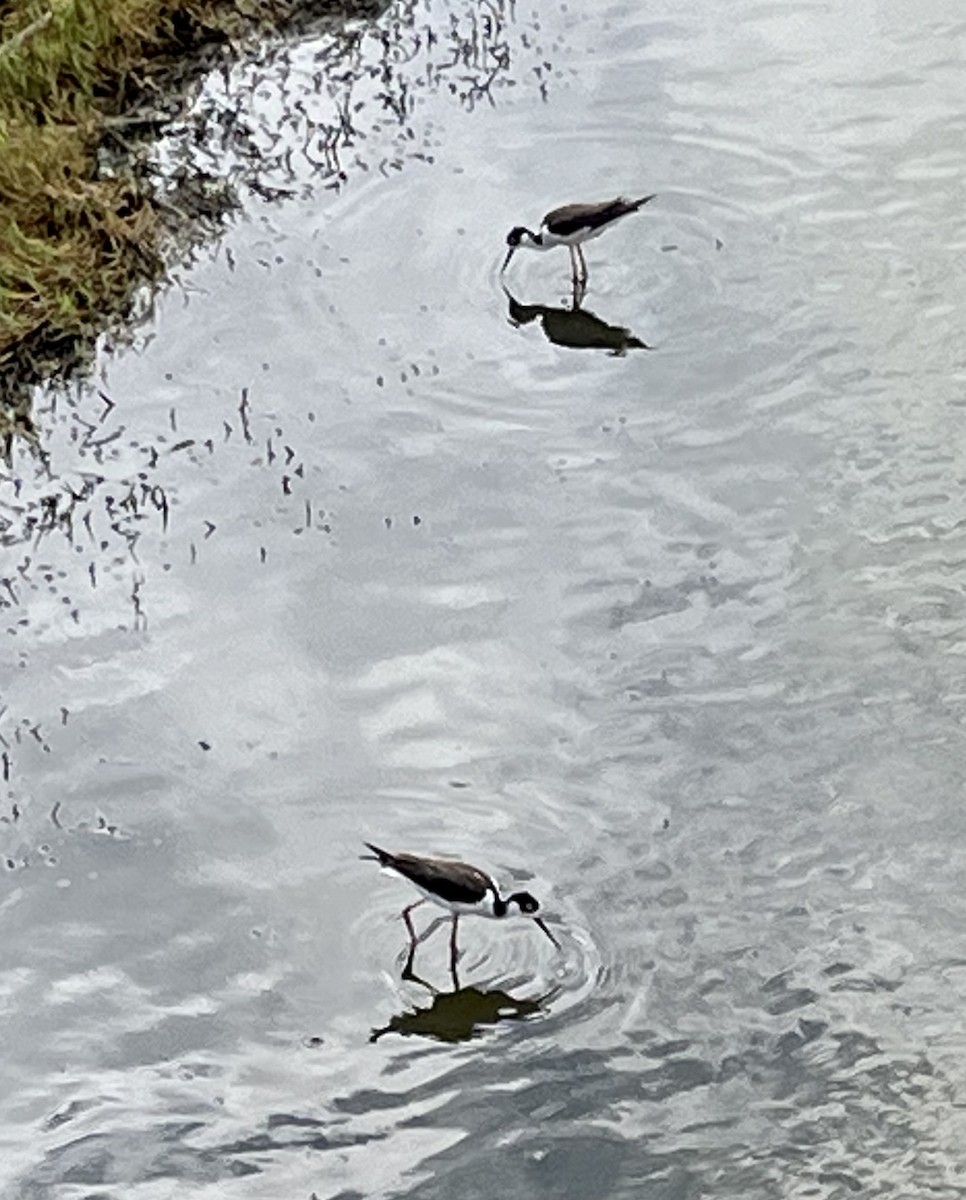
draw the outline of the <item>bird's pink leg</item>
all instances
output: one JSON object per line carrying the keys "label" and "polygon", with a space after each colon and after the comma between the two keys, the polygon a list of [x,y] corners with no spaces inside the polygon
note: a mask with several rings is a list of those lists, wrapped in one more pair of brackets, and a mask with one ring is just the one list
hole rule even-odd
{"label": "bird's pink leg", "polygon": [[411,942],[416,943],[418,939],[409,914],[414,909],[427,902],[425,897],[409,905],[402,911],[401,916],[405,922],[410,935]]}

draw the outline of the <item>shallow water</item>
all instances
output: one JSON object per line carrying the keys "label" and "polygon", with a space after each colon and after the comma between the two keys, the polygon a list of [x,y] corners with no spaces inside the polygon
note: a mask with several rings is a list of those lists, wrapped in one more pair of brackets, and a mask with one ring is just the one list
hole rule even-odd
{"label": "shallow water", "polygon": [[[253,200],[217,249],[182,273],[134,348],[105,356],[96,382],[40,401],[44,464],[22,449],[0,495],[5,520],[4,851],[0,1183],[5,1197],[441,1197],[962,1195],[964,777],[964,443],[962,69],[966,24],[956,5],[688,5],[517,11],[496,39],[511,55],[488,97],[461,97],[429,69],[425,34],[401,78],[415,98],[405,127],[367,125],[333,190],[294,152],[286,201]],[[523,923],[462,922],[461,992],[449,996],[444,934],[420,948],[418,970],[441,994],[402,981],[405,888],[356,858],[364,840],[465,856],[541,897],[563,950]],[[568,318],[567,254],[517,255],[500,290],[504,230],[567,200],[650,191],[659,199],[588,248],[590,313],[651,347],[561,345],[600,327]],[[321,39],[262,65],[253,103],[263,127],[301,147],[295,99],[313,116]],[[412,28],[469,27],[485,10],[433,0]],[[71,526],[43,527],[48,472],[74,503]]]}

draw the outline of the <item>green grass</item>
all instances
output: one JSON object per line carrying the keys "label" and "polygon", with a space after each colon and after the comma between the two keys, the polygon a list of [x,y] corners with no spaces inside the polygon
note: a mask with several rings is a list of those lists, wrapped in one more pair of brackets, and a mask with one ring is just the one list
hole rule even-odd
{"label": "green grass", "polygon": [[32,0],[0,7],[0,360],[21,340],[52,325],[58,334],[83,332],[106,313],[122,311],[135,278],[159,262],[157,245],[160,232],[158,217],[139,179],[97,177],[96,153],[107,118],[120,112],[165,55],[175,55],[184,45],[183,30],[206,31],[222,5],[141,0]]}
{"label": "green grass", "polygon": [[163,277],[166,228],[148,180],[129,168],[104,172],[98,168],[98,152],[112,119],[150,101],[157,83],[205,47],[279,26],[297,10],[292,0],[31,0],[7,4],[0,1],[0,446],[23,427],[22,385],[45,373],[36,366],[61,354],[72,339],[90,339],[130,310],[138,289]]}

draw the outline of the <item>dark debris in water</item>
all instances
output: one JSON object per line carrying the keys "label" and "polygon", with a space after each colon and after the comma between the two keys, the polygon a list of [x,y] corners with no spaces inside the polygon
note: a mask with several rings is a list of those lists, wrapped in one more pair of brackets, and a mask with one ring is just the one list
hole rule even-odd
{"label": "dark debris in water", "polygon": [[[221,437],[178,437],[178,412],[169,408],[163,427],[151,437],[126,438],[123,399],[80,387],[51,397],[40,416],[58,434],[49,451],[22,457],[18,471],[0,466],[0,547],[5,552],[0,574],[0,630],[19,655],[19,666],[28,665],[32,632],[49,624],[63,629],[66,637],[89,616],[113,604],[122,606],[121,618],[114,627],[118,636],[139,638],[149,631],[153,614],[149,566],[204,565],[209,548],[218,545],[220,517],[189,526],[179,523],[179,488],[195,471],[206,474],[221,457],[223,471],[266,474],[284,500],[270,525],[254,517],[258,540],[252,544],[253,570],[269,561],[268,534],[312,537],[329,544],[339,530],[335,500],[317,496],[318,476],[308,483],[300,432],[287,429],[262,409],[264,398],[247,387],[239,393],[236,420],[225,423]],[[19,782],[15,765],[27,748],[48,755],[71,714],[62,703],[42,718],[17,712],[0,704],[0,777],[11,798]],[[209,752],[212,743],[199,736],[196,746]],[[329,481],[330,492],[342,492],[336,481]],[[55,467],[57,457],[64,457],[67,469]],[[80,570],[68,571],[74,558]]]}
{"label": "dark debris in water", "polygon": [[[547,62],[532,17],[517,17],[511,0],[450,0],[432,22],[417,0],[401,0],[390,6],[358,5],[351,24],[333,23],[324,4],[282,4],[294,23],[253,39],[228,38],[188,53],[147,91],[132,90],[123,120],[110,122],[101,151],[102,171],[132,170],[155,197],[167,223],[171,261],[186,261],[247,195],[278,204],[293,192],[346,185],[357,171],[431,161],[436,131],[421,117],[420,96],[441,90],[469,112],[528,77],[533,61]],[[311,477],[297,436],[258,415],[260,396],[243,388],[233,417],[201,434],[180,431],[176,409],[168,408],[164,430],[133,441],[124,418],[125,400],[104,386],[58,385],[36,394],[34,384],[50,377],[83,376],[106,325],[93,325],[79,338],[45,326],[0,360],[0,614],[0,626],[19,668],[27,666],[31,631],[42,620],[70,630],[82,623],[87,608],[120,602],[126,611],[114,627],[121,636],[140,637],[151,631],[152,591],[146,569],[160,545],[163,571],[179,560],[198,566],[219,539],[215,520],[190,529],[178,525],[178,484],[187,466],[205,470],[220,456],[255,451],[225,469],[271,471],[293,535],[334,540],[339,534],[339,503],[346,485]],[[15,767],[26,729],[36,729],[42,753],[51,750],[53,718],[0,710],[0,766],[7,791],[17,785]],[[44,551],[51,544],[75,557],[79,571],[51,570]],[[135,320],[153,313],[153,289],[141,287],[128,313]],[[253,546],[254,570],[271,561],[272,544],[263,532]],[[394,527],[425,528],[425,512],[396,513]],[[265,120],[263,93],[279,105],[281,120]],[[107,353],[124,337],[115,327]],[[408,364],[414,377],[424,368]]]}

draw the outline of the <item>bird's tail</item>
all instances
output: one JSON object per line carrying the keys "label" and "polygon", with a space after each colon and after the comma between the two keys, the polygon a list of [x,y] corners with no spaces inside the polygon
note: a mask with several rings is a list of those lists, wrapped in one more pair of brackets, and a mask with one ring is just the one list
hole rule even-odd
{"label": "bird's tail", "polygon": [[370,843],[366,842],[364,844],[374,853],[359,856],[360,860],[378,861],[381,865],[385,865],[390,862],[392,857],[389,853]]}
{"label": "bird's tail", "polygon": [[635,211],[652,200],[656,198],[656,194],[651,194],[638,199],[632,202],[634,211]]}

